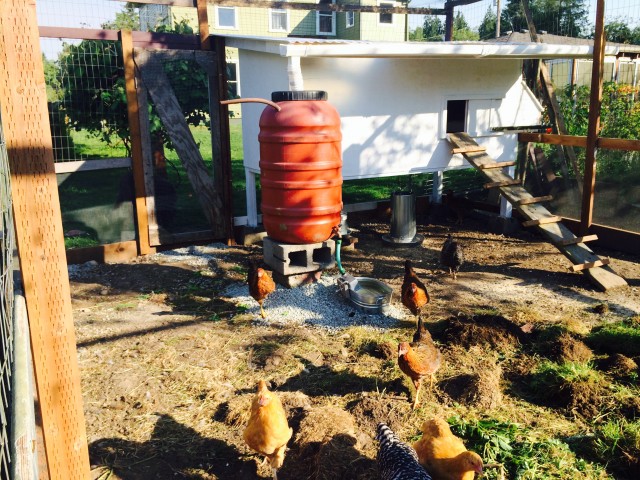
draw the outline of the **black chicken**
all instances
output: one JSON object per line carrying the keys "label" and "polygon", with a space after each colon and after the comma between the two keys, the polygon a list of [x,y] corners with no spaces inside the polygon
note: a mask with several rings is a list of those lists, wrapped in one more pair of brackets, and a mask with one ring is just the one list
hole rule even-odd
{"label": "black chicken", "polygon": [[453,239],[451,234],[449,234],[442,248],[440,256],[440,263],[449,269],[449,274],[453,275],[453,280],[457,279],[457,274],[461,266],[464,262],[464,257],[461,245]]}
{"label": "black chicken", "polygon": [[377,433],[376,438],[379,443],[379,447],[377,455],[377,463],[379,475],[382,480],[431,480],[431,477],[418,462],[418,458],[414,449],[410,446],[400,441],[394,432],[384,423],[379,423],[377,427]]}

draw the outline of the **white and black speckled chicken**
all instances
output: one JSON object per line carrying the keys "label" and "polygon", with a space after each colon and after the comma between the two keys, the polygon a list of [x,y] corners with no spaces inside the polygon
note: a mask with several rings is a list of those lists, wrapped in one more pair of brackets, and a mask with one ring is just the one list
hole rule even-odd
{"label": "white and black speckled chicken", "polygon": [[457,274],[461,266],[464,262],[464,257],[462,247],[458,242],[454,240],[451,234],[449,234],[442,248],[440,256],[440,263],[449,269],[449,274],[453,275],[453,280],[457,279]]}
{"label": "white and black speckled chicken", "polygon": [[417,455],[414,449],[405,443],[401,442],[393,431],[384,423],[379,423],[377,427],[377,433],[376,438],[379,443],[379,447],[377,455],[377,463],[379,475],[382,480],[433,480],[430,476],[419,463]]}

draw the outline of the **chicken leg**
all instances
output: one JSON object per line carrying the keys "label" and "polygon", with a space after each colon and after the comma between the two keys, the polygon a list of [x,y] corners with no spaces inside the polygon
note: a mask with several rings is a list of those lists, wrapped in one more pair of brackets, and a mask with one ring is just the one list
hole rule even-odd
{"label": "chicken leg", "polygon": [[272,467],[273,480],[277,480],[277,469]]}
{"label": "chicken leg", "polygon": [[419,381],[413,383],[416,388],[415,398],[414,401],[413,405],[413,409],[414,411],[417,407],[419,399],[419,395],[422,383],[420,379]]}
{"label": "chicken leg", "polygon": [[262,317],[263,319],[266,318],[266,314],[263,307],[263,303],[261,302],[259,302],[261,318]]}

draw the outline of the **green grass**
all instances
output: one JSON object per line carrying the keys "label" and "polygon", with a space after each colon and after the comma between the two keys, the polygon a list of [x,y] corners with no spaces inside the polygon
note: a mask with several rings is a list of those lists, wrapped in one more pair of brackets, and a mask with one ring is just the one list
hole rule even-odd
{"label": "green grass", "polygon": [[538,367],[533,377],[531,386],[536,390],[545,394],[550,391],[556,390],[569,383],[580,382],[595,384],[603,380],[602,375],[594,369],[590,363],[571,362],[556,363],[545,359]]}
{"label": "green grass", "polygon": [[[480,454],[486,463],[498,463],[503,465],[507,473],[506,478],[529,479],[578,478],[605,478],[603,467],[578,458],[566,442],[558,438],[540,438],[531,430],[516,423],[504,422],[489,418],[468,421],[456,415],[448,420],[455,434],[464,438],[467,448]],[[486,469],[483,478],[500,478],[497,469]]]}
{"label": "green grass", "polygon": [[[122,190],[131,179],[129,170],[118,169],[81,172],[59,176],[59,188],[65,231],[76,229],[87,231],[96,242],[102,236],[85,225],[74,223],[64,219],[65,212],[96,207],[111,208],[121,202]],[[168,179],[177,192],[176,213],[173,222],[167,229],[174,233],[203,230],[208,229],[208,224],[184,168],[175,151],[166,149]],[[411,188],[419,195],[427,195],[431,193],[432,174],[418,174],[418,175],[387,177],[345,181],[343,185],[343,203],[347,204],[388,199],[394,191]],[[232,161],[232,199],[234,216],[246,216],[246,187],[242,145],[242,130],[240,121],[230,121],[230,142]],[[109,147],[98,138],[84,131],[72,131],[72,136],[76,157],[93,159],[125,157],[127,153],[123,144]],[[207,126],[190,127],[208,171],[212,171],[211,136]],[[445,183],[447,187],[455,188],[459,185],[466,185],[478,180],[478,173],[472,170],[446,172]],[[261,191],[259,179],[257,179],[257,199],[260,206]],[[77,245],[67,242],[67,249]]]}
{"label": "green grass", "polygon": [[640,355],[640,323],[637,316],[624,321],[601,326],[593,329],[587,337],[587,341],[588,345],[595,349],[609,353],[620,353],[629,356],[635,356]]}

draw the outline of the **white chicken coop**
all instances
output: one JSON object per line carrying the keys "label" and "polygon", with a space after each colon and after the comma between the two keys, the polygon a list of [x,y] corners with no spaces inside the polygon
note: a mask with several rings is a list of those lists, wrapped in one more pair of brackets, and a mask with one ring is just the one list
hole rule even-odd
{"label": "white chicken coop", "polygon": [[[495,132],[492,128],[539,124],[542,107],[522,79],[522,68],[524,59],[589,58],[593,53],[590,45],[512,44],[497,44],[477,42],[380,42],[227,36],[225,45],[239,49],[239,78],[242,96],[270,99],[272,91],[289,90],[323,90],[328,92],[328,100],[341,115],[343,167],[344,180],[434,172],[434,197],[441,188],[442,171],[470,167],[460,154],[453,155],[445,133],[465,131],[497,161],[514,160],[517,147],[517,135],[512,132]],[[259,104],[243,104],[242,109],[243,144],[247,191],[247,225],[256,226],[258,221],[254,176],[259,175],[259,118],[264,106]],[[501,215],[510,216],[510,206],[503,201]]]}

